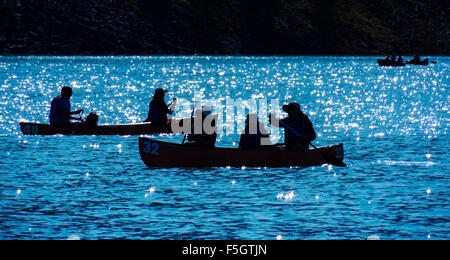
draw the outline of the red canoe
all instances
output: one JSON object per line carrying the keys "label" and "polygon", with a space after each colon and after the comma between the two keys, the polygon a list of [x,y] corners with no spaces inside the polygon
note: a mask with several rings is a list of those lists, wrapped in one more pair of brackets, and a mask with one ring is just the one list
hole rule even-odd
{"label": "red canoe", "polygon": [[317,166],[328,164],[345,167],[346,166],[343,162],[344,153],[342,144],[318,148],[306,151],[299,151],[285,150],[278,146],[270,146],[258,149],[217,148],[197,147],[158,141],[149,138],[139,137],[139,149],[141,157],[145,164],[149,167],[167,168],[200,167],[252,167],[283,167],[298,166],[302,167]]}
{"label": "red canoe", "polygon": [[168,133],[172,133],[172,130],[169,124],[165,126],[155,126],[150,123],[125,124],[117,125],[100,125],[96,127],[89,127],[83,124],[75,124],[71,126],[54,126],[47,124],[34,123],[24,122],[20,122],[20,126],[21,130],[24,135],[55,135],[59,134],[66,135],[140,135],[145,134]]}

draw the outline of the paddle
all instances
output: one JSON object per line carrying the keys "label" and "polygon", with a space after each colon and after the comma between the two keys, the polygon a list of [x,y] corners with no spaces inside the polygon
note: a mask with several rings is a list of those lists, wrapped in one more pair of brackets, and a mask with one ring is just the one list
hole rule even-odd
{"label": "paddle", "polygon": [[82,117],[82,116],[84,112],[83,108],[80,113],[80,116],[78,118],[74,118],[74,120],[79,120],[80,122],[84,122],[83,118]]}
{"label": "paddle", "polygon": [[172,102],[174,102],[178,99],[176,98],[175,98],[166,106],[169,107],[174,103]]}
{"label": "paddle", "polygon": [[[193,110],[192,109],[190,120],[192,121],[194,114],[197,103],[198,102],[194,101]],[[182,144],[184,144],[187,136],[187,135],[185,132],[183,139]]]}
{"label": "paddle", "polygon": [[[326,161],[333,165],[345,167],[347,166],[346,164],[342,162],[343,161],[336,158],[336,157],[330,154],[326,153],[323,152],[310,142],[309,141],[309,145],[311,145],[315,150],[319,151]],[[279,121],[283,126],[291,131],[298,136],[300,137],[303,136],[291,127],[284,123],[283,121],[279,120]]]}

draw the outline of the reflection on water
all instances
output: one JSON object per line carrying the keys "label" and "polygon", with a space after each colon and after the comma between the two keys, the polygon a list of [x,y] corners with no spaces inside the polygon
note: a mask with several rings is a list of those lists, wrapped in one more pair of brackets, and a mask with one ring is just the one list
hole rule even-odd
{"label": "reflection on water", "polygon": [[[449,224],[448,130],[449,126],[449,57],[433,57],[439,62],[435,65],[394,68],[377,67],[374,57],[169,57],[0,57],[0,184],[0,238],[106,239],[111,238],[156,239],[362,239],[377,237],[381,239],[449,239]],[[316,146],[344,142],[346,168],[324,167],[271,169],[265,168],[168,169],[147,169],[140,159],[136,137],[74,136],[21,136],[18,121],[47,122],[50,100],[59,93],[61,85],[73,86],[72,108],[98,112],[101,123],[125,123],[142,121],[147,115],[148,104],[156,86],[170,89],[169,98],[214,100],[239,99],[246,100],[279,99],[280,103],[297,100],[311,119],[318,134]],[[222,136],[218,141],[218,146],[236,146],[240,137],[236,134]],[[177,135],[161,135],[160,139],[180,143],[184,137]],[[176,117],[189,116],[191,108],[180,106]]]}

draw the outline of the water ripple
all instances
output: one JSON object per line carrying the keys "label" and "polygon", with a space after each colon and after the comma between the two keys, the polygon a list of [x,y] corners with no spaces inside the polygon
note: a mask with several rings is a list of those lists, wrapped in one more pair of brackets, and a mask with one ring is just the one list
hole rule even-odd
{"label": "water ripple", "polygon": [[[384,239],[449,239],[449,136],[449,57],[432,57],[439,63],[424,67],[384,68],[376,66],[375,57],[216,57],[202,56],[184,57],[163,56],[159,57],[0,57],[0,198],[0,238],[9,239],[303,239],[365,239],[369,237]],[[169,169],[147,169],[137,153],[137,137],[67,136],[21,136],[18,121],[46,122],[51,99],[57,95],[62,84],[74,87],[72,107],[98,112],[101,123],[126,123],[142,121],[146,116],[149,101],[155,87],[170,88],[169,98],[175,97],[188,100],[195,96],[207,99],[241,98],[246,100],[279,98],[280,103],[297,100],[311,118],[318,134],[317,145],[344,142],[347,168],[325,167],[268,169],[263,168]],[[219,146],[236,146],[239,135],[234,134],[219,138]],[[181,142],[182,136],[164,135],[161,140]],[[176,117],[190,115],[188,106],[176,112]]]}

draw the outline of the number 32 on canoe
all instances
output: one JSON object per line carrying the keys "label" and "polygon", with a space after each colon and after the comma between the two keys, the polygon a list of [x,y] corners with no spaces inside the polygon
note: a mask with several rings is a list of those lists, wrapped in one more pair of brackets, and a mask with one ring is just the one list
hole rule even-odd
{"label": "number 32 on canoe", "polygon": [[39,131],[39,127],[40,126],[36,125],[27,124],[23,126],[23,133],[26,134],[37,135]]}
{"label": "number 32 on canoe", "polygon": [[159,145],[158,143],[154,143],[147,141],[144,142],[143,152],[148,154],[155,155],[155,156],[159,155],[158,151],[159,149]]}

